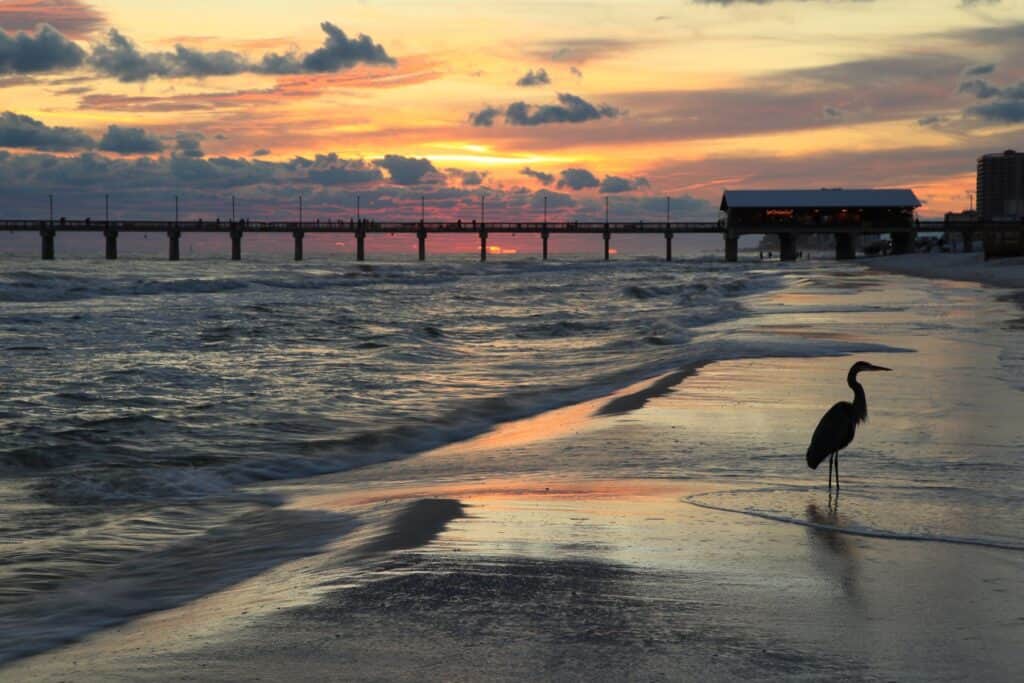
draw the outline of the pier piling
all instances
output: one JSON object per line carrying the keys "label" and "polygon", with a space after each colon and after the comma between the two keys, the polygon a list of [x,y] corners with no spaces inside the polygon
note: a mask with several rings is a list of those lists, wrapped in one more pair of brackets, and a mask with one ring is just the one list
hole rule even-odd
{"label": "pier piling", "polygon": [[543,260],[548,260],[549,249],[548,249],[550,232],[549,231],[546,226],[541,229],[542,246],[542,250]]}
{"label": "pier piling", "polygon": [[891,233],[892,243],[892,254],[907,254],[912,253],[915,236],[913,232],[906,231],[904,232],[895,232]]}
{"label": "pier piling", "polygon": [[852,234],[840,233],[835,234],[836,250],[836,260],[849,260],[856,259],[855,238]]}
{"label": "pier piling", "polygon": [[738,237],[726,235],[725,238],[725,257],[727,262],[738,262]]}
{"label": "pier piling", "polygon": [[243,234],[243,231],[240,225],[232,224],[230,231],[230,234],[232,243],[231,260],[236,261],[241,261],[241,242]]}
{"label": "pier piling", "polygon": [[480,258],[481,262],[487,262],[487,244],[488,234],[486,230],[482,229],[479,231],[480,245]]}
{"label": "pier piling", "polygon": [[666,245],[666,262],[671,262],[673,259],[672,247],[672,243],[674,235],[671,229],[666,229],[665,233]]}
{"label": "pier piling", "polygon": [[304,255],[303,251],[304,243],[304,231],[300,230],[293,231],[294,247],[294,261],[302,261]]}
{"label": "pier piling", "polygon": [[421,221],[419,229],[417,233],[418,243],[418,255],[419,261],[425,261],[426,255],[426,243],[427,233],[423,221]]}
{"label": "pier piling", "polygon": [[796,235],[789,233],[781,233],[778,235],[780,243],[780,261],[793,261],[797,259],[797,248]]}
{"label": "pier piling", "polygon": [[610,240],[611,236],[610,231],[606,228],[603,234],[604,248],[604,260],[609,262],[610,258]]}
{"label": "pier piling", "polygon": [[177,229],[172,229],[167,232],[169,243],[169,261],[180,261],[180,243],[181,231]]}
{"label": "pier piling", "polygon": [[356,230],[355,235],[357,243],[357,250],[356,257],[358,262],[362,262],[365,261],[365,241],[366,233],[365,228],[360,225]]}
{"label": "pier piling", "polygon": [[55,238],[56,232],[53,227],[48,226],[40,229],[41,239],[41,258],[44,260],[54,260],[55,256]]}
{"label": "pier piling", "polygon": [[108,228],[104,230],[105,242],[105,258],[108,260],[116,260],[118,256],[118,244],[117,246],[118,231]]}

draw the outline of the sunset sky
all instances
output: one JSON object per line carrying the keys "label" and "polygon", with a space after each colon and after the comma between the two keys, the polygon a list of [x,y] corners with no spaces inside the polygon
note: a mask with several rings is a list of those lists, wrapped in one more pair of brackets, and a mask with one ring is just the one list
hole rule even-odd
{"label": "sunset sky", "polygon": [[57,194],[63,216],[96,215],[96,199],[107,191],[132,215],[164,216],[171,196],[181,193],[186,215],[222,215],[232,192],[253,218],[287,215],[301,193],[312,215],[348,216],[358,195],[367,214],[416,219],[422,195],[432,217],[474,218],[484,193],[492,217],[533,218],[547,195],[551,213],[578,219],[602,215],[606,195],[619,218],[659,220],[669,195],[678,219],[714,217],[723,188],[912,187],[924,202],[923,216],[967,208],[978,154],[1024,145],[1024,0],[733,0],[502,2],[367,0],[359,2],[178,0],[171,2],[48,0],[0,0],[0,199],[8,216],[39,216],[49,193]]}

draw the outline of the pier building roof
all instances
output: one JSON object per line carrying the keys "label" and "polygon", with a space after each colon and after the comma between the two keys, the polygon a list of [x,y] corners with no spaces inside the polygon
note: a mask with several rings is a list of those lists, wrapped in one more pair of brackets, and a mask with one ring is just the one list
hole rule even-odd
{"label": "pier building roof", "polygon": [[911,189],[818,189],[816,190],[726,190],[722,197],[721,210],[726,211],[732,208],[759,209],[868,208],[920,208],[921,203]]}

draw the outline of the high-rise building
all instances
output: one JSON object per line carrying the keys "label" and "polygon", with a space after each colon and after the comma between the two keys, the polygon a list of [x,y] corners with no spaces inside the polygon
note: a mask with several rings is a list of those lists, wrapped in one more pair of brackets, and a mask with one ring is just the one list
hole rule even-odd
{"label": "high-rise building", "polygon": [[979,157],[977,164],[977,204],[979,217],[983,220],[1016,219],[1024,218],[1024,155],[1010,149],[1002,153],[988,154]]}

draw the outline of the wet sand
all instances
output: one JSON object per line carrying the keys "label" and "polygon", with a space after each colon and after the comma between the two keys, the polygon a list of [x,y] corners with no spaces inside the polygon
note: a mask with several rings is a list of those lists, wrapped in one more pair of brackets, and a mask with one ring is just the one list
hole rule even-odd
{"label": "wet sand", "polygon": [[1003,258],[986,261],[982,252],[946,254],[938,253],[901,255],[867,259],[862,262],[880,270],[914,276],[976,282],[1007,288],[1024,289],[1024,258]]}
{"label": "wet sand", "polygon": [[[273,487],[296,513],[353,519],[323,553],[288,563],[177,609],[156,613],[0,670],[3,680],[699,680],[773,679],[906,680],[1013,680],[1024,661],[1024,551],[938,541],[942,530],[970,538],[1013,535],[1021,510],[976,512],[969,503],[935,506],[901,494],[900,481],[881,482],[892,457],[1024,443],[1022,428],[1010,420],[1020,395],[991,376],[1006,338],[941,334],[916,322],[875,341],[913,351],[861,356],[899,369],[892,377],[872,377],[867,389],[873,415],[844,464],[844,488],[836,506],[825,491],[824,472],[808,471],[801,456],[816,418],[834,400],[848,398],[842,380],[852,359],[843,357],[746,359],[718,362],[645,382],[604,398],[502,426],[490,433],[407,460]],[[843,296],[853,304],[872,300],[892,276],[862,274],[849,292],[827,293],[812,272],[807,290],[773,295],[751,333],[853,340],[869,318],[876,327],[910,315],[893,306],[842,316],[813,311],[824,297]],[[945,297],[976,304],[969,314],[1010,320],[1013,308],[971,285],[943,285]],[[911,531],[926,540],[903,540],[842,532],[867,528]],[[721,507],[776,512],[790,522],[702,507],[710,499]],[[963,390],[964,377],[977,377],[976,386],[953,397],[952,384]],[[719,453],[721,468],[707,457]]]}

